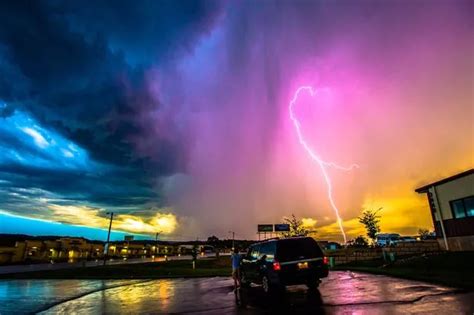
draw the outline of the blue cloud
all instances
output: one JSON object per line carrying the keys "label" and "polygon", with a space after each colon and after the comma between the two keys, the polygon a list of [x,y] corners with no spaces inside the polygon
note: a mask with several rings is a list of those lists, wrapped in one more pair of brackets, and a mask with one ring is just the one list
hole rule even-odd
{"label": "blue cloud", "polygon": [[20,111],[15,111],[12,115],[5,117],[0,117],[0,149],[2,153],[0,156],[0,165],[12,165],[17,164],[22,166],[46,169],[80,170],[90,172],[95,171],[102,167],[99,163],[91,161],[87,152],[81,147],[53,130],[44,127],[28,114]]}
{"label": "blue cloud", "polygon": [[[8,115],[0,115],[0,210],[6,211],[19,215],[27,215],[39,218],[47,218],[51,216],[51,212],[48,208],[48,204],[97,206],[107,210],[112,210],[124,213],[132,213],[157,204],[159,198],[157,194],[149,184],[141,179],[140,171],[128,165],[120,166],[99,162],[94,160],[86,149],[66,137],[52,128],[45,126],[28,113],[20,110],[16,110]],[[0,111],[8,107],[6,103],[0,102]],[[61,217],[53,219],[61,222]]]}

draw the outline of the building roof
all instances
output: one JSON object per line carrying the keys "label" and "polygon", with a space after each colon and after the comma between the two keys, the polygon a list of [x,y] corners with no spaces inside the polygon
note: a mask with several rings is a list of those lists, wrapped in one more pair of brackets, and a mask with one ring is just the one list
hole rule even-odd
{"label": "building roof", "polygon": [[420,193],[426,193],[430,187],[437,186],[445,183],[450,182],[469,175],[474,174],[474,169],[470,169],[468,170],[457,174],[440,180],[415,189],[415,192]]}
{"label": "building roof", "polygon": [[88,242],[93,243],[98,243],[96,242],[104,243],[101,241],[92,241],[82,237],[59,236],[52,235],[40,236],[34,236],[22,234],[6,234],[0,233],[0,240],[4,240],[25,241],[27,240],[32,241],[58,241],[61,239],[82,239]]}

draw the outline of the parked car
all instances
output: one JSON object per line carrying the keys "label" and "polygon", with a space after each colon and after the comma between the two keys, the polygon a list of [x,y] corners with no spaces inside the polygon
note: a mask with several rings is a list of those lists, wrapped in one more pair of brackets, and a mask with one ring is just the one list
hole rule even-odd
{"label": "parked car", "polygon": [[328,276],[328,259],[324,256],[322,251],[317,242],[312,237],[293,237],[295,238],[273,239],[250,245],[247,253],[243,258],[241,264],[241,282],[242,286],[248,286],[252,283],[261,284],[263,289],[266,293],[270,293],[277,292],[288,285],[306,284],[311,289],[319,287],[320,279]]}
{"label": "parked car", "polygon": [[213,254],[215,253],[215,249],[214,246],[208,245],[204,245],[201,249],[201,253],[206,254]]}
{"label": "parked car", "polygon": [[401,243],[415,243],[417,241],[416,238],[409,236],[402,236],[397,240],[395,242],[396,244]]}
{"label": "parked car", "polygon": [[398,240],[399,240],[400,236],[401,235],[394,233],[381,234],[383,233],[376,235],[376,244],[381,247],[395,245]]}

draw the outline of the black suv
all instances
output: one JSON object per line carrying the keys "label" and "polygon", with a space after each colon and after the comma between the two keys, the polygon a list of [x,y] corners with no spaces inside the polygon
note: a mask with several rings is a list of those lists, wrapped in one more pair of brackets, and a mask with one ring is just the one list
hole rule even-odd
{"label": "black suv", "polygon": [[320,279],[328,276],[328,261],[316,241],[310,237],[296,237],[292,238],[273,239],[250,245],[247,255],[243,257],[241,264],[241,284],[247,287],[251,282],[261,284],[266,293],[276,292],[288,285],[305,284],[311,289],[318,287]]}

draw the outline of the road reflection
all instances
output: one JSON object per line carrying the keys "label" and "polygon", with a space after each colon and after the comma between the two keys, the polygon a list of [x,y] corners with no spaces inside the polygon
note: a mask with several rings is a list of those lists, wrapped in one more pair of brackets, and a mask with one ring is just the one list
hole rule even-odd
{"label": "road reflection", "polygon": [[[151,307],[149,309],[149,305],[158,305],[160,310],[165,310],[170,309],[174,300],[176,285],[175,281],[168,279],[163,279],[152,284],[146,283],[134,286],[125,286],[101,292],[101,303],[96,303],[102,307],[101,313],[118,313],[126,307],[132,312],[137,313],[147,312]],[[95,311],[98,310],[94,307],[94,303],[88,303],[90,309]]]}
{"label": "road reflection", "polygon": [[172,280],[164,280],[158,285],[157,292],[157,298],[161,300],[162,302],[163,308],[168,308],[170,303],[170,300],[173,299],[174,295],[175,287],[171,281]]}
{"label": "road reflection", "polygon": [[302,286],[288,287],[287,290],[270,295],[265,294],[260,287],[241,288],[235,295],[237,304],[240,310],[250,309],[259,310],[274,313],[283,313],[290,314],[296,312],[298,313],[302,311],[309,312],[312,314],[325,314],[325,311],[323,307],[323,299],[319,290],[309,290]]}
{"label": "road reflection", "polygon": [[334,271],[321,284],[319,290],[310,291],[304,286],[290,286],[282,293],[268,297],[258,285],[240,291],[242,305],[237,305],[233,288],[233,280],[226,277],[184,279],[138,280],[18,280],[0,281],[0,314],[42,313],[47,314],[166,314],[174,313],[227,314],[325,314],[325,312],[332,314],[407,314],[411,313],[442,314],[474,314],[474,292],[459,294],[454,289],[425,283],[366,274]]}

